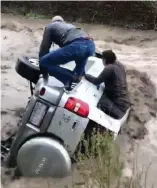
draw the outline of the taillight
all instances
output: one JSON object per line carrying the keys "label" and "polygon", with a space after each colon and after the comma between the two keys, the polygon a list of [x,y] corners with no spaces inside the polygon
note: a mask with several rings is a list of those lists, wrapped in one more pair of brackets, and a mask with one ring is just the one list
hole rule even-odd
{"label": "taillight", "polygon": [[83,117],[87,117],[89,113],[89,108],[88,104],[83,101],[80,100],[72,97],[70,97],[66,103],[65,106],[66,109],[72,112],[77,114],[78,115]]}
{"label": "taillight", "polygon": [[45,93],[46,89],[43,87],[42,87],[39,93],[42,97]]}

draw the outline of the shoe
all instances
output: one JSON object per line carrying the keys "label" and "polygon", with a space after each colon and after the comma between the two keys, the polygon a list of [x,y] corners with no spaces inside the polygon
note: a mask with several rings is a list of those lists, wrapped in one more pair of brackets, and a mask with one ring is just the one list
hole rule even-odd
{"label": "shoe", "polygon": [[70,92],[79,84],[82,78],[83,77],[77,77],[75,74],[72,81],[73,82],[68,83],[67,87],[66,85],[64,91],[69,93]]}
{"label": "shoe", "polygon": [[80,82],[75,83],[77,82],[72,82],[69,88],[70,91],[74,89],[78,84]]}
{"label": "shoe", "polygon": [[64,90],[64,91],[68,93],[72,91],[78,84],[79,83],[74,82],[73,81],[70,85],[65,87]]}

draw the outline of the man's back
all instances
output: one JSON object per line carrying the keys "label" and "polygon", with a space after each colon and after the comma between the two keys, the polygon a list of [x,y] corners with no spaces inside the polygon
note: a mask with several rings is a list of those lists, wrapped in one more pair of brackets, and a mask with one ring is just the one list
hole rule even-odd
{"label": "man's back", "polygon": [[40,48],[39,57],[41,57],[48,53],[51,46],[52,42],[56,44],[61,47],[65,46],[68,43],[78,38],[84,37],[88,37],[88,35],[82,30],[69,23],[67,23],[63,21],[56,21],[46,26],[44,33],[44,35]]}
{"label": "man's back", "polygon": [[[70,91],[74,89],[74,88],[80,81],[85,71],[85,68],[88,57],[93,55],[95,51],[95,45],[94,43],[82,29],[78,28],[68,22],[67,24],[61,16],[56,16],[52,18],[52,23],[48,25],[45,29],[40,47],[39,58],[40,67],[43,74],[48,74],[52,76],[53,76],[60,81],[66,86],[66,90]],[[64,68],[60,66],[66,64],[71,61],[75,61],[76,66],[75,67],[72,71],[68,69]],[[55,50],[49,51],[51,47],[52,43],[58,44],[57,45],[61,48],[59,48]]]}
{"label": "man's back", "polygon": [[85,75],[86,79],[96,85],[99,85],[104,82],[105,84],[105,88],[104,93],[101,98],[98,104],[98,107],[104,111],[106,113],[117,119],[122,118],[122,117],[130,106],[130,102],[128,94],[126,78],[126,74],[124,66],[119,62],[116,60],[117,58],[115,54],[112,50],[107,50],[102,52],[102,57],[103,63],[105,67],[101,74],[96,78],[90,75]]}
{"label": "man's back", "polygon": [[104,80],[105,84],[105,89],[104,94],[118,106],[122,111],[126,111],[126,110],[130,105],[130,101],[129,101],[127,85],[126,78],[126,74],[124,66],[119,62],[117,62],[109,65],[105,68],[107,72],[107,70],[108,68],[111,73],[109,77]]}

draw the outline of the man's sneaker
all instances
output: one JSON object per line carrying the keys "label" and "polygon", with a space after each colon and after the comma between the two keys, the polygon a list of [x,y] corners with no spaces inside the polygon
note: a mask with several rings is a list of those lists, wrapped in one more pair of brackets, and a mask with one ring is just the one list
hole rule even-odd
{"label": "man's sneaker", "polygon": [[69,93],[70,92],[79,84],[82,78],[83,77],[80,77],[74,76],[73,81],[68,84],[65,88],[64,90]]}
{"label": "man's sneaker", "polygon": [[70,87],[68,88],[71,90],[72,90],[77,86],[79,82],[75,83],[77,82],[72,82]]}
{"label": "man's sneaker", "polygon": [[68,93],[72,91],[78,84],[79,83],[74,82],[73,81],[70,85],[64,88],[64,91]]}

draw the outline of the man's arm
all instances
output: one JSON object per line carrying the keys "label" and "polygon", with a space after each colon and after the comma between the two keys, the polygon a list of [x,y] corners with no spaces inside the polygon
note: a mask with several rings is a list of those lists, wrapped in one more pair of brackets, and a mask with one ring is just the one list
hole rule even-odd
{"label": "man's arm", "polygon": [[89,74],[85,75],[85,78],[90,82],[96,85],[100,85],[101,83],[106,82],[107,79],[111,76],[113,71],[113,67],[111,66],[109,66],[105,68],[98,77],[94,77],[90,75]]}
{"label": "man's arm", "polygon": [[52,42],[51,32],[51,28],[49,27],[50,26],[46,27],[44,32],[42,41],[40,46],[39,57],[40,58],[50,52],[49,51],[49,50],[51,46]]}

